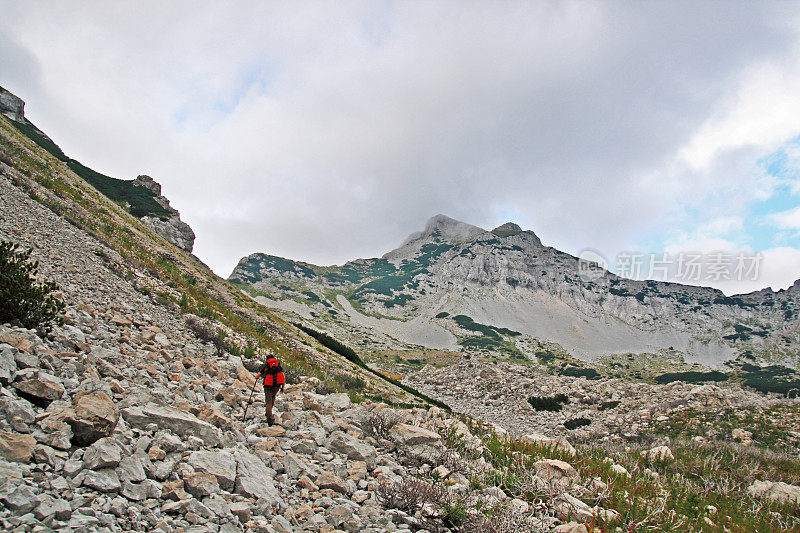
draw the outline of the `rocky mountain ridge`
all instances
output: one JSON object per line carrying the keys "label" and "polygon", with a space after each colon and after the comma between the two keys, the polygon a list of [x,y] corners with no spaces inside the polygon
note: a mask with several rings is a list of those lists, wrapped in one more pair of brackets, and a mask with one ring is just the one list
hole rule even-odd
{"label": "rocky mountain ridge", "polygon": [[[460,351],[471,346],[493,351],[518,350],[530,358],[536,355],[527,348],[549,343],[580,359],[593,360],[606,356],[633,354],[679,354],[689,362],[715,366],[744,354],[765,361],[797,366],[800,347],[800,281],[785,291],[764,290],[728,298],[717,289],[664,282],[630,280],[606,271],[591,281],[579,276],[578,258],[542,244],[538,236],[510,222],[490,231],[439,215],[429,220],[423,231],[411,235],[401,246],[378,259],[360,259],[338,267],[320,267],[263,254],[253,254],[241,260],[230,277],[263,304],[295,314],[337,334],[362,338],[366,332],[376,349],[399,349],[411,347]],[[492,340],[452,319],[463,315],[472,323],[519,333]]]}

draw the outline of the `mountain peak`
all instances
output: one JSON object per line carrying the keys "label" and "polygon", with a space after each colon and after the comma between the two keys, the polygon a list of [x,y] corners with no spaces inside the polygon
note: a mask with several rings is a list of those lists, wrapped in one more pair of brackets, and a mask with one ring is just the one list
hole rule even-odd
{"label": "mountain peak", "polygon": [[508,222],[492,230],[492,233],[500,237],[505,237],[519,234],[523,231],[520,226],[512,222]]}
{"label": "mountain peak", "polygon": [[438,214],[428,220],[423,231],[413,233],[404,241],[403,245],[422,238],[432,237],[441,239],[448,242],[463,242],[471,240],[486,232],[482,228],[463,222],[454,219],[442,214]]}

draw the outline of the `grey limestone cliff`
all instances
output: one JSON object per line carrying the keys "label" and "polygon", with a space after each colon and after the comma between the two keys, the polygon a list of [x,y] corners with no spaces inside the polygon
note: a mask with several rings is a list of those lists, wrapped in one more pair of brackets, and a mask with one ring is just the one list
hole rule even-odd
{"label": "grey limestone cliff", "polygon": [[133,182],[134,186],[146,188],[155,194],[155,201],[170,213],[167,218],[149,216],[145,216],[140,219],[155,231],[155,232],[185,251],[191,252],[193,248],[195,238],[195,234],[189,225],[180,219],[180,215],[178,211],[170,206],[170,202],[165,196],[161,195],[161,185],[151,177],[146,175],[139,175]]}

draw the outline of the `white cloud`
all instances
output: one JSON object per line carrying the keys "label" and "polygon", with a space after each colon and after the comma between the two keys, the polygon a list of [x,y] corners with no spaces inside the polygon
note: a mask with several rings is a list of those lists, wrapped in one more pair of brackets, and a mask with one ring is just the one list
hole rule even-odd
{"label": "white cloud", "polygon": [[[571,2],[486,4],[478,2],[402,3],[347,2],[198,4],[194,2],[35,3],[0,0],[0,83],[26,100],[28,115],[72,155],[92,167],[123,179],[150,172],[197,233],[196,254],[225,276],[240,257],[255,250],[326,264],[383,252],[423,225],[425,218],[440,212],[485,227],[500,225],[499,212],[519,213],[519,224],[537,231],[546,243],[574,252],[588,246],[609,251],[626,248],[665,226],[706,241],[703,246],[739,244],[740,219],[753,198],[769,196],[773,183],[756,172],[755,160],[798,132],[798,29],[795,3],[729,5],[721,17],[718,4],[694,2],[628,4]],[[694,226],[713,223],[704,238]],[[703,216],[686,216],[687,206]]]}
{"label": "white cloud", "polygon": [[766,216],[766,220],[770,223],[782,229],[786,229],[800,231],[800,206],[791,209],[776,213],[771,214]]}

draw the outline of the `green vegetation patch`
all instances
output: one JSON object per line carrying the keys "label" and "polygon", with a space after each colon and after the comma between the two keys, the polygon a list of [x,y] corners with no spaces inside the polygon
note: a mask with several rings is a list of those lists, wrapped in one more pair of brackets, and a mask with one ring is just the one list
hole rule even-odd
{"label": "green vegetation patch", "polygon": [[585,377],[592,380],[601,378],[599,372],[593,368],[589,368],[574,366],[567,366],[561,370],[560,375],[564,376],[579,377]]}
{"label": "green vegetation patch", "polygon": [[108,198],[116,202],[129,205],[131,214],[138,218],[150,216],[165,218],[171,214],[155,200],[155,194],[147,188],[133,185],[133,180],[124,180],[113,178],[97,172],[85,166],[76,160],[67,157],[60,148],[52,140],[45,136],[32,124],[11,121],[20,132],[58,159],[66,163],[73,172],[89,183]]}
{"label": "green vegetation patch", "polygon": [[491,337],[499,340],[501,335],[505,335],[515,337],[520,335],[522,333],[505,328],[498,328],[498,327],[481,324],[476,322],[471,318],[465,315],[456,315],[451,318],[463,329],[478,332],[488,337]]}
{"label": "green vegetation patch", "polygon": [[[800,509],[795,505],[778,505],[756,500],[747,494],[747,489],[755,479],[777,481],[793,484],[800,484],[800,462],[795,455],[783,455],[752,447],[744,448],[726,443],[702,443],[675,441],[670,445],[675,461],[650,460],[640,454],[653,444],[623,446],[609,442],[578,447],[578,460],[564,451],[552,446],[532,444],[511,439],[499,438],[488,429],[471,424],[472,432],[483,437],[486,444],[481,456],[494,467],[489,473],[472,479],[471,486],[477,489],[493,486],[531,503],[554,497],[529,488],[535,463],[543,458],[563,460],[573,465],[584,480],[599,478],[605,485],[603,492],[590,491],[583,501],[616,511],[618,519],[595,517],[591,522],[592,531],[642,531],[663,532],[690,531],[711,533],[716,531],[774,533],[800,530]],[[630,472],[630,476],[616,474],[610,467],[617,463]],[[646,475],[645,469],[652,471],[658,475]]]}
{"label": "green vegetation patch", "polygon": [[[269,269],[274,270],[280,273],[290,273],[302,278],[312,279],[318,276],[316,272],[308,266],[291,260],[275,256],[264,254],[257,254],[250,258],[246,258],[244,263],[240,265],[240,270],[244,270],[246,274],[237,278],[246,277],[245,281],[253,282],[261,280],[259,272],[263,269]],[[280,286],[286,290],[292,290],[292,287],[286,287]]]}
{"label": "green vegetation patch", "polygon": [[564,422],[565,429],[572,430],[577,429],[577,428],[586,426],[591,424],[591,420],[582,416],[581,418],[577,418],[568,420]]}
{"label": "green vegetation patch", "polygon": [[11,123],[22,133],[31,140],[55,157],[63,162],[67,162],[69,159],[57,145],[48,137],[40,132],[33,124],[26,122],[19,122],[11,120]]}
{"label": "green vegetation patch", "polygon": [[660,384],[665,384],[680,381],[690,383],[719,382],[726,381],[730,378],[727,374],[719,371],[711,371],[707,372],[697,371],[685,371],[683,372],[673,372],[660,375],[655,378],[655,381]]}
{"label": "green vegetation patch", "polygon": [[504,354],[512,358],[527,361],[527,357],[521,352],[512,341],[505,341],[500,338],[495,337],[475,336],[470,336],[458,341],[458,344],[464,347]]}
{"label": "green vegetation patch", "polygon": [[769,408],[757,408],[746,410],[726,409],[722,412],[689,408],[670,414],[668,421],[658,423],[653,429],[653,433],[668,436],[673,439],[689,439],[698,436],[717,441],[733,440],[733,429],[742,429],[750,432],[754,444],[780,452],[796,450],[800,440],[800,436],[797,432],[800,419],[800,406],[783,404]]}
{"label": "green vegetation patch", "polygon": [[420,254],[413,259],[404,261],[400,267],[399,271],[390,263],[386,260],[375,261],[369,268],[368,273],[380,276],[360,286],[351,296],[351,301],[365,302],[368,295],[372,294],[390,297],[381,299],[385,306],[390,307],[397,305],[403,305],[411,298],[403,297],[395,297],[395,293],[408,289],[415,289],[419,286],[419,282],[415,280],[417,276],[428,272],[427,268],[442,254],[451,249],[453,245],[445,244],[426,244],[420,249]]}
{"label": "green vegetation patch", "polygon": [[37,281],[38,262],[30,259],[32,250],[20,250],[19,245],[5,241],[0,241],[0,324],[18,319],[25,328],[37,329],[44,333],[51,329],[52,323],[63,324],[63,311],[66,305],[49,293],[59,290],[58,284],[51,281]]}
{"label": "green vegetation patch", "polygon": [[534,410],[545,411],[551,411],[553,412],[560,411],[565,404],[568,403],[568,397],[564,394],[559,394],[554,396],[532,396],[528,398],[528,402]]}
{"label": "green vegetation patch", "polygon": [[792,369],[781,365],[772,365],[763,367],[746,363],[739,367],[743,385],[753,388],[759,392],[768,393],[776,393],[790,397],[800,397],[800,375]]}

